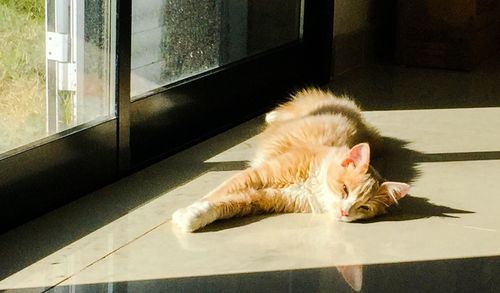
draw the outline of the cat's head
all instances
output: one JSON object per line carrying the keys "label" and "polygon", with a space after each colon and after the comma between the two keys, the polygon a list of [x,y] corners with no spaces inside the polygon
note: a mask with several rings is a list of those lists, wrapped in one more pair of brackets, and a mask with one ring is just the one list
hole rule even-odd
{"label": "cat's head", "polygon": [[326,171],[328,192],[331,198],[328,199],[329,208],[339,220],[347,222],[370,218],[387,213],[389,207],[397,202],[409,192],[410,186],[405,183],[384,181],[375,169],[370,166],[370,146],[366,143],[361,143],[338,154],[335,159],[330,162]]}

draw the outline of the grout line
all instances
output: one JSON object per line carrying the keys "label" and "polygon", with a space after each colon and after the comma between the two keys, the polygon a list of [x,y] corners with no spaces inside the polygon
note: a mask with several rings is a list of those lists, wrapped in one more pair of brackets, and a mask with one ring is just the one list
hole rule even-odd
{"label": "grout line", "polygon": [[56,284],[44,290],[43,292],[47,292],[52,289],[53,289],[62,283],[68,280],[87,269],[95,264],[111,255],[121,249],[127,246],[133,242],[144,236],[148,234],[154,230],[168,222],[171,219],[167,219],[169,220],[164,221],[148,230],[145,232],[134,238],[128,242],[109,252],[103,256],[87,265],[78,271],[56,283]]}
{"label": "grout line", "polygon": [[465,228],[473,229],[478,230],[492,232],[497,232],[497,230],[495,229],[486,228],[471,226],[462,226]]}

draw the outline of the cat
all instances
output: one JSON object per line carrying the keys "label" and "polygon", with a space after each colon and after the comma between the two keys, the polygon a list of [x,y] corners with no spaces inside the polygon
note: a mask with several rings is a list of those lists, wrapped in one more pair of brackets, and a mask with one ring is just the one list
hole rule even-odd
{"label": "cat", "polygon": [[384,181],[381,176],[370,164],[371,145],[377,149],[381,149],[382,139],[378,132],[364,121],[359,107],[350,98],[343,96],[339,97],[330,92],[314,88],[309,88],[296,92],[289,100],[266,115],[266,127],[261,134],[255,157],[248,168],[234,175],[204,197],[187,207],[175,211],[172,216],[172,222],[184,232],[193,232],[217,220],[253,214],[270,213],[331,213],[338,221],[349,222],[371,218],[387,213],[390,206],[396,203],[409,192],[409,185],[401,182]]}

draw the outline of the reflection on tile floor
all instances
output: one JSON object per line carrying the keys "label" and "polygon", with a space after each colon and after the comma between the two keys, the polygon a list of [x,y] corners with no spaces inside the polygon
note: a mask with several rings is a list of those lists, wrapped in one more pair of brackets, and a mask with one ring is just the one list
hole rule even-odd
{"label": "reflection on tile floor", "polygon": [[362,265],[334,268],[319,268],[295,270],[252,273],[219,275],[197,277],[154,279],[132,281],[97,283],[85,285],[69,285],[57,287],[50,291],[56,293],[71,292],[213,292],[294,292],[298,293],[307,292],[351,292],[360,290],[367,292],[496,292],[500,281],[500,257],[444,260],[403,263],[368,265]]}
{"label": "reflection on tile floor", "polygon": [[[388,138],[384,157],[374,161],[387,179],[412,182],[411,193],[390,215],[362,223],[338,223],[327,215],[295,214],[252,217],[214,223],[199,233],[183,234],[172,228],[169,218],[173,210],[202,196],[230,175],[244,168],[252,154],[262,118],[257,118],[122,180],[28,224],[0,236],[0,290],[37,292],[52,288],[53,292],[163,292],[171,290],[219,292],[225,290],[243,292],[267,291],[278,292],[329,291],[340,292],[358,289],[368,292],[482,291],[490,292],[499,285],[500,217],[497,208],[500,204],[500,89],[491,80],[500,78],[500,62],[493,63],[473,73],[376,66],[347,73],[331,85],[336,90],[352,93],[366,108],[365,117]],[[466,88],[466,93],[474,93],[469,100],[462,96],[454,103],[452,99]],[[417,103],[425,95],[421,105]]]}

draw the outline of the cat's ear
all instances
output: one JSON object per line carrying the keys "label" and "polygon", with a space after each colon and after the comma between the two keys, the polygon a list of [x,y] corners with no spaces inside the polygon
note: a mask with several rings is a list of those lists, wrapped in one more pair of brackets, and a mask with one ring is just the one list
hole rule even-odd
{"label": "cat's ear", "polygon": [[407,195],[410,189],[410,187],[408,184],[399,182],[392,182],[388,181],[383,183],[382,184],[379,189],[379,194],[383,195],[383,202],[389,206],[395,203],[402,198]]}
{"label": "cat's ear", "polygon": [[363,279],[363,266],[361,265],[354,265],[350,266],[338,266],[337,269],[340,273],[344,279],[349,285],[352,289],[358,292],[362,289]]}
{"label": "cat's ear", "polygon": [[351,164],[362,173],[366,173],[369,167],[370,159],[370,148],[368,143],[361,143],[352,147],[349,152],[346,158],[342,161],[341,165],[344,167],[348,167]]}

